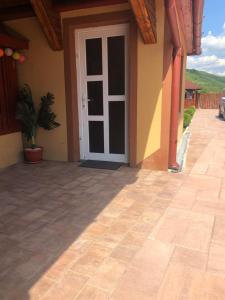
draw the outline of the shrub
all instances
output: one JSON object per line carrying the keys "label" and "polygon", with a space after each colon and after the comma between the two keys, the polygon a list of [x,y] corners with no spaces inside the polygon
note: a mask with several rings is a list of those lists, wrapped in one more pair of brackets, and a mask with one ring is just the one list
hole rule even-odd
{"label": "shrub", "polygon": [[183,125],[184,129],[188,127],[191,121],[192,117],[190,114],[185,111],[184,114],[184,120]]}
{"label": "shrub", "polygon": [[185,110],[185,113],[189,114],[189,116],[190,114],[192,118],[196,110],[195,107],[192,106],[188,108]]}

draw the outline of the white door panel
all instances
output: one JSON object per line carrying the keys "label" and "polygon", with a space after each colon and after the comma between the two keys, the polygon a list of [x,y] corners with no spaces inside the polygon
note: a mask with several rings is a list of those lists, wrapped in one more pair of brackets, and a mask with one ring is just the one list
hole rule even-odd
{"label": "white door panel", "polygon": [[111,161],[128,162],[127,114],[128,106],[127,82],[128,66],[127,60],[128,44],[128,36],[129,28],[127,24],[84,29],[75,31],[78,92],[79,126],[80,134],[80,145],[81,159],[87,159]]}

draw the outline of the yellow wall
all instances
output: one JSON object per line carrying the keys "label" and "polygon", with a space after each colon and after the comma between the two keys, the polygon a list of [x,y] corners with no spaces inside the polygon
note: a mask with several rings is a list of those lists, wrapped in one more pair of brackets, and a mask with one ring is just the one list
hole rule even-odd
{"label": "yellow wall", "polygon": [[18,32],[22,34],[30,40],[29,49],[26,53],[27,57],[27,61],[23,64],[18,66],[19,85],[21,86],[25,83],[30,84],[33,94],[33,98],[37,107],[40,102],[40,97],[50,90],[56,97],[55,101],[54,110],[57,115],[57,120],[61,123],[60,127],[50,132],[40,129],[38,133],[37,143],[44,147],[44,158],[56,160],[67,160],[67,142],[66,119],[65,97],[64,78],[63,53],[62,51],[58,52],[51,50],[35,18],[28,18],[24,19],[7,22],[7,24]]}
{"label": "yellow wall", "polygon": [[162,87],[163,65],[163,56],[164,34],[164,2],[161,0],[156,1],[157,17],[157,43],[145,45],[139,34],[138,41],[138,77],[137,122],[137,164],[152,154],[160,148],[161,124]]}
{"label": "yellow wall", "polygon": [[[20,85],[27,83],[31,86],[35,102],[37,106],[41,96],[50,90],[55,96],[55,104],[53,108],[57,116],[57,120],[61,123],[60,127],[50,132],[39,129],[37,142],[44,147],[44,159],[67,161],[67,137],[66,114],[65,88],[64,79],[64,64],[63,51],[56,52],[51,50],[35,17],[7,22],[7,24],[26,37],[30,40],[30,46],[27,55],[28,59],[23,65],[19,65],[19,79]],[[164,29],[164,19],[165,13],[163,0],[157,0],[157,43],[145,45],[140,35],[138,37],[138,81],[137,128],[137,164],[148,157],[160,148],[161,124],[162,98],[163,55]],[[66,18],[108,12],[125,10],[129,9],[129,4],[123,4],[114,6],[98,7],[91,9],[85,9],[67,12],[62,13],[62,18]],[[180,124],[183,124],[181,119]]]}
{"label": "yellow wall", "polygon": [[0,169],[4,168],[8,166],[16,163],[22,159],[22,142],[21,133],[16,132],[18,133],[13,133],[5,135],[0,136]]}
{"label": "yellow wall", "polygon": [[[63,51],[52,51],[49,46],[41,29],[39,24],[35,18],[27,18],[25,19],[15,20],[6,22],[6,24],[29,39],[30,40],[29,49],[26,53],[28,59],[24,64],[18,66],[19,80],[20,87],[25,83],[31,86],[35,103],[38,107],[40,101],[40,97],[50,90],[55,96],[55,104],[53,109],[57,116],[57,121],[62,125],[51,132],[39,129],[37,137],[37,143],[44,147],[44,159],[51,160],[67,161],[67,137],[66,114],[65,88],[64,79],[64,62]],[[86,9],[78,10],[62,13],[62,18],[102,13],[125,10],[129,8],[129,4],[124,4],[120,5],[116,5],[103,7],[98,7],[91,9]]]}

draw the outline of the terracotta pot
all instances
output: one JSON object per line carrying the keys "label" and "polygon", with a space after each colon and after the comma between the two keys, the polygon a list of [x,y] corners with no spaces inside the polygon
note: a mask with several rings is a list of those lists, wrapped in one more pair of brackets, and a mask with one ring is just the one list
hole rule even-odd
{"label": "terracotta pot", "polygon": [[33,149],[31,148],[25,148],[24,151],[24,157],[26,162],[28,163],[35,164],[41,162],[43,158],[43,149],[42,147],[38,147]]}

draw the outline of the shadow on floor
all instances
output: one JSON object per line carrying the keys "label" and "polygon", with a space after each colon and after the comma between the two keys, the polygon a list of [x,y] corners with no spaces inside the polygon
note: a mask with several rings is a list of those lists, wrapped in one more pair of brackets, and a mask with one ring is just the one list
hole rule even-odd
{"label": "shadow on floor", "polygon": [[[0,175],[0,299],[26,300],[31,299],[29,292],[32,287],[49,269],[67,249],[72,249],[76,254],[76,242],[88,226],[95,221],[98,216],[110,203],[114,197],[127,187],[135,183],[137,179],[137,169],[122,168],[117,171],[113,171],[79,168],[73,163],[44,162],[35,166],[19,164],[2,171]],[[105,211],[105,219],[103,223],[120,213],[123,208],[115,205],[111,210]],[[101,234],[96,227],[96,236]],[[90,234],[95,235],[95,230]]]}

